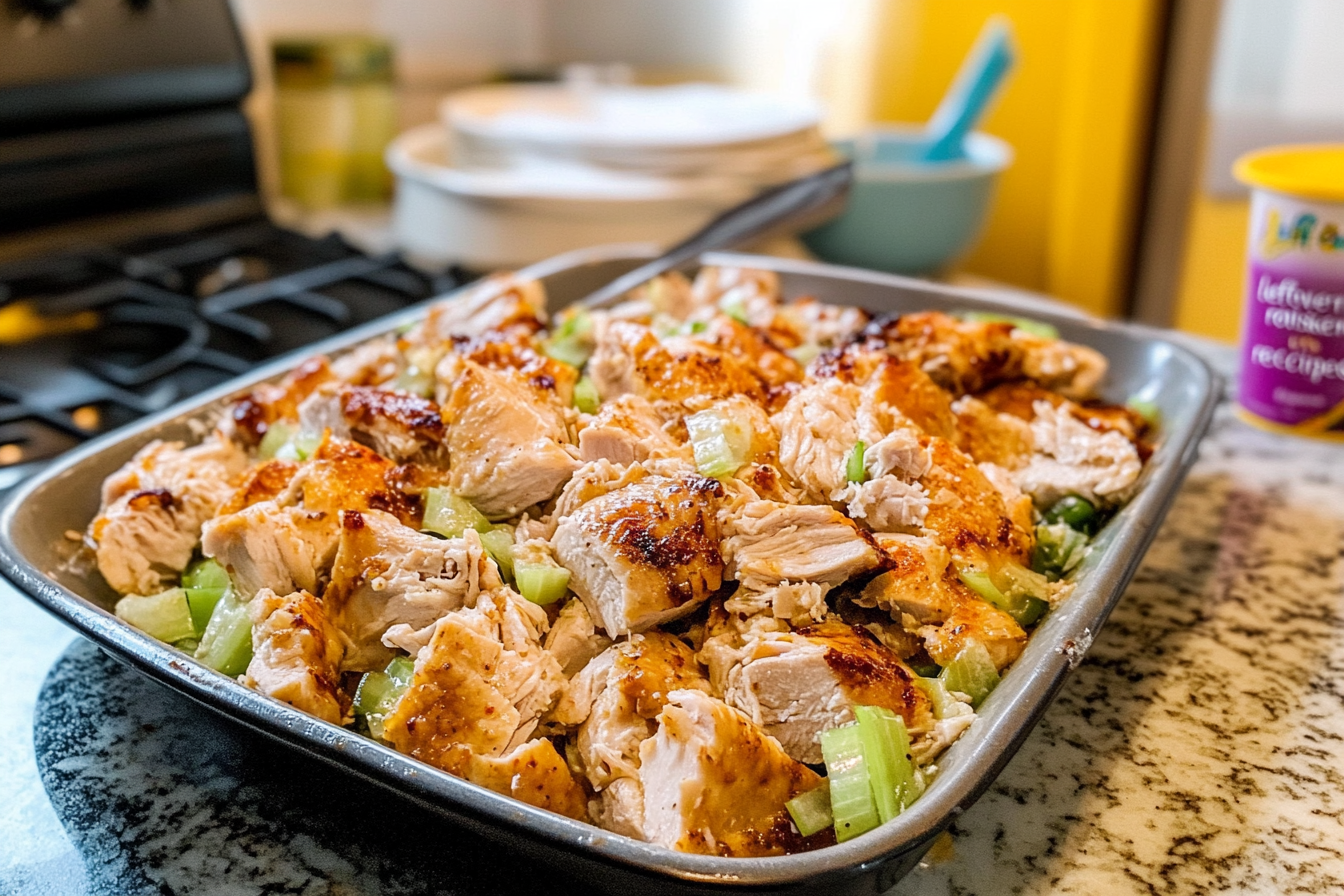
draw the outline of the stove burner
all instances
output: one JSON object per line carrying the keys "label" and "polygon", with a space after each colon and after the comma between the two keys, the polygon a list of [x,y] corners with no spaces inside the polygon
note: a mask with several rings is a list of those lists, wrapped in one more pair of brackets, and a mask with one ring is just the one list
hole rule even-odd
{"label": "stove burner", "polygon": [[39,464],[84,441],[240,374],[263,361],[460,285],[468,277],[458,271],[432,278],[404,266],[395,256],[366,257],[335,237],[314,240],[260,221],[191,235],[160,237],[122,248],[97,247],[0,267],[0,491],[25,477]]}

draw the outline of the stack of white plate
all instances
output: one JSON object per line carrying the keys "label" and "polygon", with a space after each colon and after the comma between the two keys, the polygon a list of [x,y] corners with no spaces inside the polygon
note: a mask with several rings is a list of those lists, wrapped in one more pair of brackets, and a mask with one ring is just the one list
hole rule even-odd
{"label": "stack of white plate", "polygon": [[395,225],[401,246],[414,261],[435,264],[455,262],[479,268],[522,265],[563,251],[609,242],[674,243],[719,213],[766,187],[827,167],[835,158],[818,131],[817,109],[777,98],[701,84],[658,87],[549,85],[492,85],[459,92],[443,100],[441,125],[427,125],[402,135],[389,149],[388,160],[398,179]]}

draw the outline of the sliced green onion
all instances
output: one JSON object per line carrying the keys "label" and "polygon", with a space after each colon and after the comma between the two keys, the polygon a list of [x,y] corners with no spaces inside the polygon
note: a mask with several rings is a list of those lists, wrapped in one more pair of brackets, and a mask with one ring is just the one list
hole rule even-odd
{"label": "sliced green onion", "polygon": [[519,593],[532,603],[545,606],[555,602],[566,596],[571,575],[569,570],[552,563],[514,560],[514,576]]}
{"label": "sliced green onion", "polygon": [[1100,520],[1094,505],[1085,499],[1075,495],[1066,495],[1044,512],[1043,521],[1048,524],[1063,523],[1089,536],[1095,534]]}
{"label": "sliced green onion", "polygon": [[929,698],[935,719],[946,719],[956,712],[956,707],[961,704],[951,694],[944,681],[937,677],[921,677],[914,678],[914,684],[922,690]]}
{"label": "sliced green onion", "polygon": [[908,733],[903,719],[887,708],[872,706],[854,706],[853,710],[858,726],[872,790],[874,803],[881,821],[886,822],[906,809],[916,799],[915,772]]}
{"label": "sliced green onion", "polygon": [[425,491],[425,498],[422,531],[427,531],[449,538],[458,538],[469,528],[482,533],[490,531],[492,523],[467,500],[442,487],[431,487]]}
{"label": "sliced green onion", "polygon": [[788,801],[785,805],[801,836],[808,837],[834,824],[828,787],[824,780],[821,785]]}
{"label": "sliced green onion", "polygon": [[276,457],[281,448],[287,444],[297,431],[297,427],[290,423],[283,421],[276,421],[269,424],[258,446],[258,455],[260,459],[267,460]]}
{"label": "sliced green onion", "polygon": [[512,529],[508,527],[498,527],[480,534],[480,539],[488,554],[496,563],[505,579],[510,580],[514,579],[514,569],[513,550],[515,539]]}
{"label": "sliced green onion", "polygon": [[1086,535],[1063,523],[1037,525],[1036,530],[1036,542],[1033,555],[1033,569],[1049,577],[1060,578],[1078,566],[1086,556],[1088,548],[1088,539]]}
{"label": "sliced green onion", "polygon": [[690,322],[686,325],[687,335],[698,335],[708,331],[708,323],[702,320],[698,320]]}
{"label": "sliced green onion", "polygon": [[1048,323],[1024,317],[987,312],[971,312],[962,313],[962,318],[968,322],[987,323],[1010,323],[1017,329],[1045,339],[1058,339],[1060,334],[1056,327]]}
{"label": "sliced green onion", "polygon": [[587,376],[581,376],[573,388],[573,402],[575,407],[582,412],[590,414],[596,413],[601,403],[600,395],[593,381]]}
{"label": "sliced green onion", "polygon": [[1050,606],[1044,599],[1047,582],[1044,577],[1014,563],[1004,563],[997,576],[992,576],[987,570],[969,566],[958,566],[958,575],[961,580],[987,602],[1008,613],[1021,625],[1030,625],[1036,622]]}
{"label": "sliced green onion", "polygon": [[1000,677],[987,649],[977,641],[970,640],[943,670],[939,677],[948,690],[962,693],[971,698],[972,706],[978,708],[981,703],[998,684]]}
{"label": "sliced green onion", "polygon": [[160,641],[171,643],[191,638],[197,635],[189,605],[183,588],[173,588],[153,595],[126,595],[117,602],[115,609],[116,616]]}
{"label": "sliced green onion", "polygon": [[190,610],[197,638],[203,634],[216,605],[231,585],[227,572],[217,561],[207,558],[193,564],[182,574],[182,585]]}
{"label": "sliced green onion", "polygon": [[697,468],[702,475],[714,478],[729,477],[752,459],[752,434],[749,428],[738,421],[726,418],[713,409],[686,416],[685,421],[692,445]]}
{"label": "sliced green onion", "polygon": [[846,478],[848,482],[855,483],[867,482],[868,476],[865,466],[866,443],[860,439],[854,446],[847,460],[846,467]]}
{"label": "sliced green onion", "polygon": [[874,803],[869,773],[863,750],[862,739],[857,725],[847,725],[823,731],[820,735],[820,743],[827,771],[832,810],[837,841],[843,842],[875,828],[881,821]]}
{"label": "sliced green onion", "polygon": [[246,670],[253,654],[251,621],[248,607],[230,588],[216,604],[194,655],[204,664],[226,675],[237,676]]}
{"label": "sliced green onion", "polygon": [[353,702],[353,710],[356,715],[364,718],[372,736],[380,739],[383,735],[385,718],[395,707],[409,686],[414,672],[414,661],[411,657],[400,656],[391,660],[384,671],[366,673],[360,680]]}

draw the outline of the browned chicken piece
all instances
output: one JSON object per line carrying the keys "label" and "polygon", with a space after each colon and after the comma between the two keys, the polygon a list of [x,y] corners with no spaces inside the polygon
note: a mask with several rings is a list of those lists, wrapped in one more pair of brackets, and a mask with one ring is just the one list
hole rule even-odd
{"label": "browned chicken piece", "polygon": [[542,352],[539,344],[534,337],[519,333],[504,334],[491,332],[454,346],[453,352],[462,359],[471,361],[493,370],[514,372],[534,391],[540,400],[558,403],[563,408],[572,404],[574,387],[580,375],[575,367],[550,357]]}
{"label": "browned chicken piece", "polygon": [[647,327],[627,321],[598,321],[596,328],[596,348],[589,361],[588,372],[603,401],[632,393],[649,400],[664,419],[674,419],[687,411],[699,398],[702,403],[741,393],[757,403],[766,401],[767,393],[761,378],[752,368],[720,350],[689,337],[679,336],[661,340]]}
{"label": "browned chicken piece", "polygon": [[587,822],[587,795],[551,741],[543,737],[520,745],[502,757],[482,756],[460,746],[446,755],[444,764],[449,770],[473,783],[539,808]]}
{"label": "browned chicken piece", "polygon": [[625,394],[603,403],[595,414],[578,430],[578,443],[582,460],[588,462],[604,459],[614,464],[626,466],[657,456],[687,455],[682,445],[663,429],[661,419],[648,401],[633,394]]}
{"label": "browned chicken piece", "polygon": [[723,565],[715,507],[724,490],[718,482],[692,473],[673,477],[650,475],[585,503],[559,521],[552,542],[556,557],[572,574],[570,586],[611,638],[638,632],[688,614],[722,584]]}
{"label": "browned chicken piece", "polygon": [[411,684],[384,721],[384,738],[398,750],[450,771],[460,770],[460,746],[483,756],[499,756],[529,740],[542,714],[551,709],[564,687],[564,679],[554,658],[541,647],[540,638],[547,621],[544,611],[505,588],[479,595],[475,607],[445,614],[435,625],[430,641],[418,652]]}
{"label": "browned chicken piece", "polygon": [[802,382],[804,374],[804,367],[772,341],[765,331],[742,323],[726,315],[719,314],[707,321],[705,330],[694,335],[694,339],[714,346],[738,361],[756,370],[766,387],[777,388],[789,383]]}
{"label": "browned chicken piece", "polygon": [[780,288],[778,274],[772,271],[750,268],[707,266],[699,270],[689,293],[694,310],[714,308],[724,311],[731,310],[754,326],[765,326],[774,317],[780,302]]}
{"label": "browned chicken piece", "polygon": [[1002,669],[1019,657],[1028,636],[1009,614],[986,603],[958,579],[948,549],[930,537],[879,536],[890,568],[867,584],[855,602],[859,605],[884,610],[909,633],[916,634],[923,640],[926,651],[941,665],[950,662],[969,639],[976,640],[986,647],[998,668]]}
{"label": "browned chicken piece", "polygon": [[359,386],[382,386],[395,380],[405,367],[405,361],[398,350],[396,340],[389,335],[360,344],[333,359],[330,363],[331,370],[336,379],[344,383]]}
{"label": "browned chicken piece", "polygon": [[772,618],[799,627],[824,621],[830,613],[825,598],[831,587],[813,582],[784,583],[759,591],[755,591],[741,586],[722,606],[729,613],[744,617],[767,614]]}
{"label": "browned chicken piece", "polygon": [[519,373],[494,370],[468,360],[456,359],[453,372],[440,365],[439,374],[451,372],[451,392],[443,406],[443,417],[449,427],[445,441],[451,461],[448,478],[452,489],[492,520],[508,519],[531,506],[550,500],[579,466],[576,449],[569,445],[563,409],[557,402],[540,399]]}
{"label": "browned chicken piece", "polygon": [[151,442],[103,483],[101,509],[88,528],[100,573],[118,593],[155,594],[186,567],[201,536],[201,527],[233,493],[233,480],[245,469],[247,458],[237,446],[217,434],[188,449],[180,443]]}
{"label": "browned chicken piece", "polygon": [[658,719],[658,732],[641,746],[640,778],[644,793],[644,833],[649,842],[680,851],[729,856],[777,855],[809,847],[788,823],[785,802],[820,785],[819,775],[789,757],[778,742],[751,722],[743,713],[698,690],[673,691]]}
{"label": "browned chicken piece", "polygon": [[308,591],[295,592],[283,597],[268,589],[262,589],[249,603],[252,622],[253,656],[242,679],[247,686],[333,724],[341,724],[347,702],[339,688],[343,643],[338,631],[328,620],[319,601]]}
{"label": "browned chicken piece", "polygon": [[280,459],[271,459],[251,467],[244,473],[241,481],[228,500],[217,509],[215,516],[226,516],[263,501],[274,500],[288,492],[291,482],[301,467],[300,462]]}
{"label": "browned chicken piece", "polygon": [[297,420],[299,405],[319,387],[336,379],[326,356],[315,356],[304,361],[278,383],[265,383],[257,385],[250,393],[234,401],[230,413],[233,435],[249,447],[258,445],[271,424],[281,420]]}
{"label": "browned chicken piece", "polygon": [[871,315],[863,309],[851,306],[841,306],[823,303],[812,297],[804,297],[783,305],[769,322],[761,325],[775,344],[784,348],[811,347],[813,351],[827,349],[842,344],[862,330],[871,321]]}
{"label": "browned chicken piece", "polygon": [[957,558],[967,562],[988,557],[1000,557],[1029,567],[1035,534],[1015,521],[1000,493],[968,455],[946,440],[934,438],[928,441],[933,465],[920,481],[930,496],[924,529]]}
{"label": "browned chicken piece", "polygon": [[663,709],[671,692],[684,689],[707,690],[709,685],[689,646],[670,634],[655,632],[635,635],[603,652],[578,674],[552,716],[562,724],[579,726],[575,744],[589,782],[599,794],[603,827],[632,836],[643,838],[643,803],[638,770],[640,745],[655,732],[654,720]]}
{"label": "browned chicken piece", "polygon": [[543,328],[546,314],[546,296],[542,285],[539,281],[521,280],[510,274],[497,274],[432,305],[421,325],[407,334],[406,341],[410,343],[431,344],[447,342],[454,337],[475,337],[491,331],[533,333]]}
{"label": "browned chicken piece", "polygon": [[371,671],[383,668],[395,653],[382,639],[396,626],[410,634],[430,627],[449,612],[474,605],[478,595],[502,584],[476,533],[469,529],[462,538],[443,539],[423,534],[400,523],[394,516],[376,511],[345,511],[340,514],[341,528],[339,546],[323,601],[332,622],[346,635],[350,646],[342,670]]}
{"label": "browned chicken piece", "polygon": [[755,501],[745,504],[740,513],[721,519],[724,535],[723,550],[727,563],[727,574],[751,589],[760,591],[785,582],[815,582],[833,586],[879,566],[881,558],[870,537],[842,514],[827,505],[797,505],[768,501]]}
{"label": "browned chicken piece", "polygon": [[388,511],[406,523],[418,524],[418,503],[388,482],[397,468],[369,448],[328,438],[321,443],[310,460],[299,466],[283,492],[271,499],[249,503],[256,486],[247,484],[229,501],[230,506],[245,505],[234,513],[217,515],[202,527],[202,552],[224,564],[242,595],[252,595],[266,587],[283,594],[299,590],[316,591],[319,578],[331,567],[340,533],[339,512],[344,509]]}
{"label": "browned chicken piece", "polygon": [[886,406],[894,409],[928,434],[945,438],[955,438],[957,422],[951,406],[952,396],[915,364],[895,357],[883,350],[856,344],[820,355],[809,367],[808,374],[816,379],[833,378],[863,386],[865,404],[871,406]]}
{"label": "browned chicken piece", "polygon": [[725,700],[778,740],[790,757],[802,763],[822,763],[819,735],[825,730],[854,721],[851,706],[860,705],[882,706],[902,716],[915,739],[932,730],[933,717],[927,695],[914,684],[915,673],[867,631],[838,622],[827,622],[784,634],[770,634],[748,641],[740,663],[728,673]]}
{"label": "browned chicken piece", "polygon": [[957,422],[955,442],[960,449],[968,454],[978,463],[991,463],[1009,470],[1019,467],[1028,460],[1034,449],[1030,426],[1017,416],[996,410],[988,404],[972,396],[964,396],[954,404]]}
{"label": "browned chicken piece", "polygon": [[422,461],[443,463],[441,445],[446,431],[436,402],[412,394],[369,387],[326,384],[316,390],[299,407],[300,431],[320,438],[327,431],[336,439],[358,442],[397,462],[404,462],[414,458]]}
{"label": "browned chicken piece", "polygon": [[592,617],[582,599],[574,598],[566,602],[546,636],[544,646],[558,662],[564,675],[570,679],[588,665],[590,661],[611,646],[611,640],[598,632]]}
{"label": "browned chicken piece", "polygon": [[1036,336],[1005,322],[964,322],[940,312],[927,312],[876,319],[855,339],[874,347],[884,348],[902,359],[915,363],[943,387],[957,395],[977,393],[1002,382],[1026,378],[1071,397],[1089,398],[1105,373],[1106,361],[1098,352],[1087,347]]}
{"label": "browned chicken piece", "polygon": [[682,321],[698,310],[691,295],[692,282],[680,271],[672,271],[656,277],[628,292],[621,302],[611,307],[592,313],[596,316],[604,316],[611,319],[646,320],[656,315],[664,315]]}
{"label": "browned chicken piece", "polygon": [[857,414],[862,395],[857,386],[834,379],[806,385],[770,419],[779,436],[779,467],[805,490],[813,501],[828,502],[848,485],[845,466],[858,439]]}

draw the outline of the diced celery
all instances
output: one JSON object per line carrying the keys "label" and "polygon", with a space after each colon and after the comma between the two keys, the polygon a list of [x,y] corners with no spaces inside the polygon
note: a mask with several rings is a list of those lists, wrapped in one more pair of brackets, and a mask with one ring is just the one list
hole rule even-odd
{"label": "diced celery", "polygon": [[231,585],[227,572],[216,560],[206,558],[193,564],[182,574],[182,585],[190,610],[196,638],[203,634],[216,604]]}
{"label": "diced celery", "polygon": [[987,649],[980,643],[972,640],[967,643],[952,661],[943,670],[940,677],[948,690],[962,693],[971,698],[972,706],[977,708],[999,683],[1000,677]]}
{"label": "diced celery", "polygon": [[858,726],[852,724],[823,731],[820,736],[820,743],[827,771],[832,810],[837,840],[843,842],[876,827],[881,822],[873,800],[870,779]]}
{"label": "diced celery", "polygon": [[943,680],[937,677],[921,677],[914,678],[914,684],[922,690],[929,698],[935,719],[944,719],[956,712],[956,708],[960,703],[951,694]]}
{"label": "diced celery", "polygon": [[226,675],[236,676],[245,671],[252,657],[252,627],[248,607],[230,588],[217,602],[196,651],[196,658],[208,666]]}
{"label": "diced celery", "polygon": [[853,712],[858,725],[876,808],[882,822],[888,821],[910,806],[916,797],[915,772],[908,733],[904,720],[889,709],[872,706],[853,706]]}
{"label": "diced celery", "polygon": [[1046,579],[1016,564],[1004,563],[994,576],[987,569],[970,566],[958,566],[959,579],[987,602],[1010,614],[1020,625],[1031,625],[1048,609],[1048,604],[1042,597],[1045,593]]}
{"label": "diced celery", "polygon": [[740,297],[734,295],[734,291],[730,291],[719,301],[719,308],[725,315],[742,324],[749,325],[749,321],[744,300]]}
{"label": "diced celery", "polygon": [[1136,413],[1155,429],[1160,426],[1161,418],[1160,409],[1154,401],[1134,396],[1127,400],[1125,406]]}
{"label": "diced celery", "polygon": [[546,341],[543,348],[546,354],[555,359],[580,369],[585,365],[592,350],[591,341],[588,336],[593,326],[591,318],[586,311],[579,309],[566,316],[552,332],[550,339]]}
{"label": "diced celery", "polygon": [[962,316],[964,320],[971,322],[988,323],[1011,323],[1015,328],[1036,336],[1047,339],[1059,339],[1059,332],[1056,327],[1048,323],[1024,317],[987,312],[965,312]]}
{"label": "diced celery", "polygon": [[849,483],[862,483],[867,481],[868,477],[865,466],[866,443],[860,439],[853,447],[847,460],[846,467],[846,478]]}
{"label": "diced celery", "polygon": [[573,388],[573,402],[575,407],[582,412],[592,414],[597,412],[601,402],[596,386],[588,376],[581,376]]}
{"label": "diced celery", "polygon": [[500,526],[480,534],[481,541],[490,557],[494,560],[504,577],[510,581],[514,578],[513,548],[515,541],[513,530],[509,527]]}
{"label": "diced celery", "polygon": [[425,498],[422,530],[432,532],[448,538],[458,538],[468,529],[474,529],[479,532],[488,532],[491,528],[490,521],[465,499],[442,487],[431,487],[425,491]]}
{"label": "diced celery", "polygon": [[275,457],[280,450],[291,438],[297,432],[297,427],[285,421],[276,421],[269,424],[258,446],[258,454],[261,459],[267,460]]}
{"label": "diced celery", "polygon": [[730,476],[752,459],[752,434],[749,428],[739,421],[726,418],[715,410],[706,410],[685,417],[685,421],[692,445],[698,471],[703,475],[715,478]]}
{"label": "diced celery", "polygon": [[570,578],[569,570],[551,563],[514,560],[514,575],[518,591],[521,595],[532,603],[545,606],[555,602],[566,595]]}
{"label": "diced celery", "polygon": [[424,371],[414,365],[410,365],[401,372],[393,382],[393,388],[407,392],[425,398],[433,398],[435,391],[436,383],[433,371]]}
{"label": "diced celery", "polygon": [[795,360],[798,364],[805,366],[811,363],[822,351],[822,347],[814,343],[805,343],[794,348],[787,350],[787,354]]}
{"label": "diced celery", "polygon": [[1037,525],[1036,531],[1036,542],[1033,558],[1033,570],[1058,578],[1063,576],[1078,566],[1086,556],[1088,548],[1088,540],[1087,536],[1063,523]]}
{"label": "diced celery", "polygon": [[824,781],[821,785],[788,801],[785,805],[801,836],[808,837],[834,824],[828,785]]}
{"label": "diced celery", "polygon": [[372,735],[381,739],[384,729],[383,724],[386,717],[394,708],[411,683],[414,670],[414,659],[400,655],[391,661],[383,672],[366,673],[360,680],[353,702],[353,711],[364,718]]}
{"label": "diced celery", "polygon": [[114,612],[118,617],[144,632],[161,641],[170,643],[194,637],[196,633],[190,608],[184,591],[180,588],[174,588],[152,595],[126,595],[117,602]]}
{"label": "diced celery", "polygon": [[1043,521],[1047,524],[1063,523],[1087,535],[1094,535],[1100,521],[1094,505],[1085,499],[1075,495],[1069,495],[1062,498],[1043,513]]}

